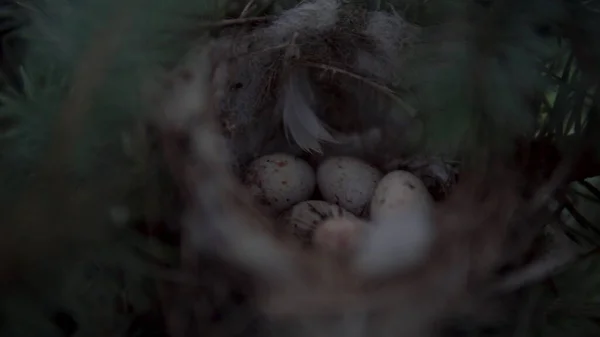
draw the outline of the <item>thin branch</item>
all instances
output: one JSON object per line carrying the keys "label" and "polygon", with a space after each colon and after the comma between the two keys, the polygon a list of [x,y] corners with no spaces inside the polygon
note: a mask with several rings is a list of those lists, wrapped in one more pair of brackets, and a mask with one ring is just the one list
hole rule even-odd
{"label": "thin branch", "polygon": [[573,252],[561,251],[545,257],[515,272],[504,278],[492,288],[497,291],[504,292],[513,291],[527,285],[540,281],[558,273],[561,271],[572,262],[575,261],[578,255]]}
{"label": "thin branch", "polygon": [[285,60],[286,62],[291,59],[296,58],[299,56],[299,51],[296,44],[296,41],[299,34],[295,31],[289,43],[287,44],[285,52]]}
{"label": "thin branch", "polygon": [[259,17],[240,18],[232,19],[227,19],[219,21],[213,22],[205,22],[200,24],[200,28],[214,28],[225,27],[235,25],[240,25],[264,22],[272,20],[275,16],[263,16]]}
{"label": "thin branch", "polygon": [[292,37],[290,41],[273,46],[261,49],[234,55],[229,58],[231,60],[237,58],[251,57],[255,55],[260,54],[281,50],[287,49],[286,51],[288,54],[292,47],[295,46],[295,42],[298,36],[297,31]]}
{"label": "thin branch", "polygon": [[245,6],[241,13],[239,17],[239,19],[245,18],[249,13],[251,9],[254,5],[255,1],[254,0],[250,0]]}
{"label": "thin branch", "polygon": [[561,251],[557,251],[553,254],[541,259],[506,277],[496,285],[493,289],[502,292],[507,292],[516,290],[525,286],[533,284],[560,274],[570,267],[572,264],[580,262],[593,256],[600,253],[600,248],[594,247],[582,252],[578,252],[574,250],[569,251],[565,250]]}
{"label": "thin branch", "polygon": [[302,62],[298,64],[309,67],[321,69],[327,71],[334,73],[339,73],[363,82],[384,94],[399,104],[404,109],[408,112],[411,117],[415,117],[417,112],[416,109],[411,106],[394,93],[395,92],[386,86],[377,83],[365,77],[340,68],[330,65],[311,62]]}
{"label": "thin branch", "polygon": [[291,45],[288,43],[283,43],[278,45],[266,48],[259,50],[249,52],[236,55],[232,56],[230,59],[238,58],[249,57],[259,54],[275,51],[284,49],[289,47]]}

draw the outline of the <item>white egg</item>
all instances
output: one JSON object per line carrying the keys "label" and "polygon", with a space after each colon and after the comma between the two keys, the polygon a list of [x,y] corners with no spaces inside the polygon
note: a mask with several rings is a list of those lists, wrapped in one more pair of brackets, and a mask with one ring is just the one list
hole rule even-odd
{"label": "white egg", "polygon": [[244,181],[252,194],[261,204],[266,206],[274,212],[280,212],[299,202],[309,199],[313,193],[315,188],[315,174],[313,169],[306,161],[291,155],[280,153],[276,153],[258,158],[250,164],[246,172]]}
{"label": "white egg", "polygon": [[378,169],[358,159],[350,157],[332,157],[327,159],[321,164],[317,170],[317,182],[324,200],[339,205],[355,214],[360,215],[370,202],[374,191],[382,175]]}
{"label": "white egg", "polygon": [[357,256],[355,268],[365,277],[380,277],[414,267],[422,263],[429,253],[435,238],[435,230],[433,220],[433,200],[422,181],[411,173],[403,171],[393,171],[384,176],[376,188],[371,204],[371,219],[372,225]]}
{"label": "white egg", "polygon": [[372,220],[385,216],[389,213],[397,213],[407,209],[413,209],[417,208],[424,211],[429,210],[433,204],[433,200],[426,187],[422,181],[416,176],[409,172],[397,170],[386,174],[379,182],[373,194],[370,211]]}
{"label": "white egg", "polygon": [[309,200],[298,204],[284,214],[283,219],[286,232],[293,236],[306,246],[310,246],[324,252],[337,254],[352,251],[358,244],[362,238],[364,229],[367,227],[367,223],[339,206],[334,204],[319,200]]}

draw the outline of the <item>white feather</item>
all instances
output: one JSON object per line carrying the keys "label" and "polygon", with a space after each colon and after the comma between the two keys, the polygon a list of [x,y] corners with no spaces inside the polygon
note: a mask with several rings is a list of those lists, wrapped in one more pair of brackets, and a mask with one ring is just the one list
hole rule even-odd
{"label": "white feather", "polygon": [[306,71],[300,70],[295,70],[289,74],[283,90],[281,105],[284,125],[287,137],[297,143],[303,150],[311,152],[322,152],[320,142],[337,142],[335,138],[330,134],[323,123],[317,116],[314,110],[316,99],[313,91]]}
{"label": "white feather", "polygon": [[304,1],[294,8],[286,11],[272,24],[262,31],[262,35],[275,42],[280,43],[289,40],[295,33],[308,31],[312,33],[316,33],[327,30],[334,26],[338,20],[338,13],[340,9],[341,2],[337,0],[316,0],[314,1]]}

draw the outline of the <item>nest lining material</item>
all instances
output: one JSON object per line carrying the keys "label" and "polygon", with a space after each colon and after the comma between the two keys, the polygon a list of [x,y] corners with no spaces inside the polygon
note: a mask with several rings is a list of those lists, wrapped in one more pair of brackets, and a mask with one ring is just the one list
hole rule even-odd
{"label": "nest lining material", "polygon": [[[227,30],[217,41],[219,58],[224,61],[220,65],[228,70],[224,91],[227,95],[220,101],[221,121],[232,142],[232,148],[237,158],[243,161],[276,150],[268,147],[268,139],[277,138],[272,143],[281,143],[284,137],[297,146],[291,150],[321,153],[327,148],[347,146],[349,136],[364,133],[374,128],[384,132],[380,137],[396,135],[393,139],[403,144],[399,131],[406,128],[408,119],[400,116],[416,113],[393,91],[401,81],[400,74],[404,60],[410,50],[409,46],[417,40],[418,29],[408,23],[397,14],[384,12],[371,12],[340,5],[338,1],[325,0],[305,3],[284,13],[271,23],[250,30],[245,27]],[[372,146],[383,146],[378,138]]]}

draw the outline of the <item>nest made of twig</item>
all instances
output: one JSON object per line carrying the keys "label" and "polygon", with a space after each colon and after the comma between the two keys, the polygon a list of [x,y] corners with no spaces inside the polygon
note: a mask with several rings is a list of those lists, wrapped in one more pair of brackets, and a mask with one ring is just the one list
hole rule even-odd
{"label": "nest made of twig", "polygon": [[[199,254],[215,256],[248,272],[255,288],[254,303],[270,318],[285,317],[297,323],[309,321],[322,328],[319,334],[338,333],[348,326],[347,313],[356,313],[371,324],[359,335],[372,336],[427,336],[433,334],[440,321],[472,303],[494,276],[494,272],[506,261],[505,252],[513,218],[524,201],[518,187],[518,178],[496,160],[494,174],[463,179],[451,196],[436,207],[435,219],[438,230],[435,246],[426,262],[418,268],[380,280],[365,282],[344,267],[321,259],[274,235],[272,229],[276,220],[260,212],[240,181],[236,171],[250,160],[275,150],[318,157],[348,152],[388,171],[401,166],[428,178],[446,177],[442,184],[448,189],[455,182],[456,171],[447,163],[432,163],[431,158],[405,159],[406,147],[401,130],[410,127],[411,108],[400,98],[402,60],[418,37],[418,30],[394,13],[350,10],[331,0],[307,3],[252,27],[229,27],[214,42],[195,51],[171,75],[158,105],[163,117],[159,122],[171,170],[186,193],[186,209],[182,225],[185,257],[192,261],[186,267],[195,272]],[[315,314],[341,318],[333,325],[314,323]],[[369,144],[364,143],[373,129],[377,132]],[[361,147],[348,140],[356,136]],[[397,117],[400,111],[408,118]]]}

